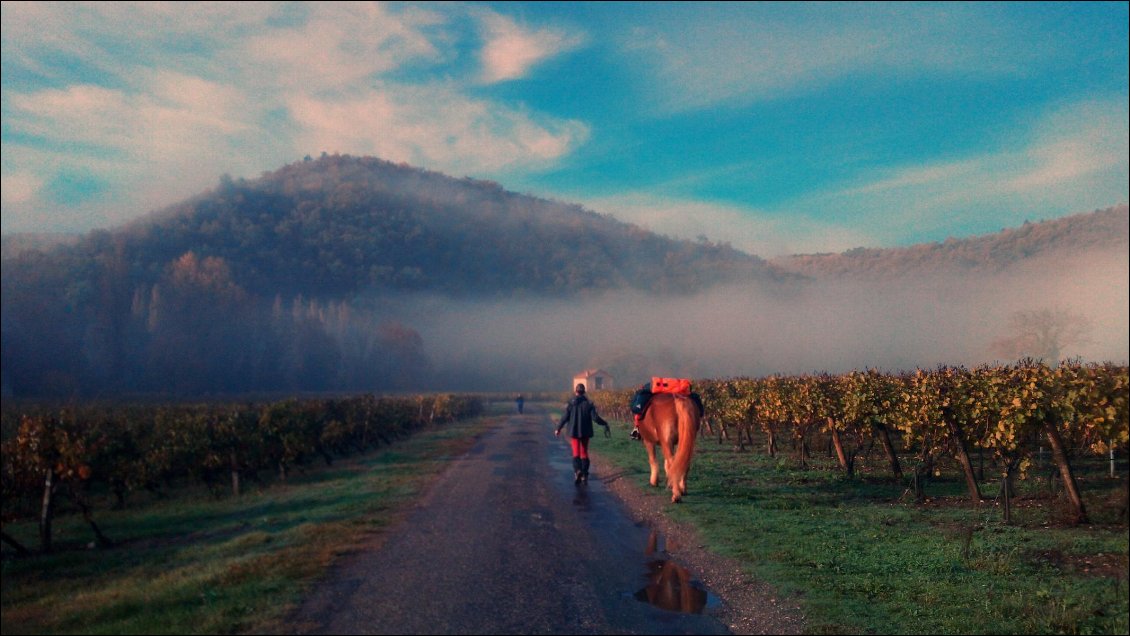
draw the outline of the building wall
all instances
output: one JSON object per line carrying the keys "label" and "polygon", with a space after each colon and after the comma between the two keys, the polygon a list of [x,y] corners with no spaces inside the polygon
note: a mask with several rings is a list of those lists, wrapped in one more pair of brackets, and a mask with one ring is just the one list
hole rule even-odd
{"label": "building wall", "polygon": [[597,390],[610,390],[614,388],[614,384],[612,376],[606,373],[598,373],[589,375],[578,375],[573,378],[571,389],[575,388],[576,384],[583,383],[588,391]]}

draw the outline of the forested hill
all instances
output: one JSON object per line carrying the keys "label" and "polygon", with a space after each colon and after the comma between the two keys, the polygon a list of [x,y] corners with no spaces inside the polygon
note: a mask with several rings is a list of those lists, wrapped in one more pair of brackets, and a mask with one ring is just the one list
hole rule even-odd
{"label": "forested hill", "polygon": [[223,259],[236,285],[254,295],[291,297],[296,294],[326,298],[346,298],[365,291],[424,290],[459,296],[560,295],[628,287],[662,292],[689,291],[734,277],[773,277],[773,269],[761,260],[720,244],[671,240],[573,205],[510,192],[492,182],[461,179],[377,159],[334,155],[292,164],[254,180],[223,179],[216,189],[115,231],[90,237],[72,249],[89,261],[116,250],[127,260],[132,275],[156,281],[171,262],[191,251],[199,258]]}
{"label": "forested hill", "polygon": [[857,248],[838,254],[819,254],[797,255],[775,259],[772,263],[786,270],[816,278],[845,277],[868,279],[907,278],[929,273],[981,274],[995,272],[1037,257],[1061,257],[1117,250],[1127,251],[1130,241],[1130,215],[1126,204],[1044,222],[1025,222],[1021,227],[1004,229],[998,233],[963,239],[952,238],[940,243],[926,243],[903,248]]}
{"label": "forested hill", "polygon": [[418,389],[445,385],[431,366],[415,317],[391,313],[389,299],[426,298],[481,300],[592,297],[609,290],[632,289],[658,293],[687,293],[731,280],[779,281],[798,278],[726,245],[668,239],[576,206],[509,192],[494,182],[461,179],[377,159],[334,155],[297,162],[253,180],[221,179],[218,188],[114,230],[98,230],[73,241],[49,236],[6,240],[3,264],[3,386],[6,396],[143,393],[192,395],[217,392]]}

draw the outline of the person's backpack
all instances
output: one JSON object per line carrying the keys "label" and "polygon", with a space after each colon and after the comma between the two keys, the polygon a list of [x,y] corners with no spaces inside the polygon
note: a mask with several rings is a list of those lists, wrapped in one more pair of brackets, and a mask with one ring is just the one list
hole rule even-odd
{"label": "person's backpack", "polygon": [[657,393],[668,393],[685,395],[691,398],[697,406],[701,417],[706,413],[700,395],[691,391],[691,380],[683,378],[671,378],[653,377],[649,388],[644,386],[634,394],[630,410],[634,414],[642,416],[646,410],[652,396]]}
{"label": "person's backpack", "polygon": [[651,384],[651,393],[669,393],[687,395],[691,394],[691,383],[689,379],[681,378],[671,378],[653,377]]}

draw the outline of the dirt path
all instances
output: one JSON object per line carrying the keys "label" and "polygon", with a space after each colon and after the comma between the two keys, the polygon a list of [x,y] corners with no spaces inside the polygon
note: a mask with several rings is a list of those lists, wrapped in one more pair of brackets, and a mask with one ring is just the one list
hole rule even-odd
{"label": "dirt path", "polygon": [[[537,409],[504,419],[438,478],[412,512],[384,538],[379,547],[349,557],[335,567],[295,614],[292,625],[296,633],[351,634],[355,633],[424,634],[496,633],[549,634],[658,634],[787,633],[799,631],[800,622],[783,620],[788,614],[760,610],[767,600],[741,596],[757,590],[727,563],[705,554],[690,534],[664,523],[661,515],[641,503],[660,498],[632,496],[630,486],[594,459],[592,481],[586,486],[574,486],[567,443],[553,437],[550,419]],[[667,607],[698,606],[700,613],[673,612],[648,602]],[[719,590],[697,589],[688,579],[699,579]],[[696,572],[696,559],[710,571]],[[627,508],[616,495],[627,497]]]}

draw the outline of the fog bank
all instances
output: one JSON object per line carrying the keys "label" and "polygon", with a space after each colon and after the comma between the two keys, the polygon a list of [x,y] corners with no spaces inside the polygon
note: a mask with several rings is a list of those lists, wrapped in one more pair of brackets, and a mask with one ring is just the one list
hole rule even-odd
{"label": "fog bank", "polygon": [[488,390],[565,390],[574,372],[597,366],[612,373],[621,387],[641,383],[653,375],[704,377],[754,376],[874,368],[893,371],[946,364],[971,366],[999,360],[992,341],[1009,335],[1010,323],[1017,312],[1047,309],[1066,312],[1087,322],[1087,342],[1065,343],[1060,358],[1079,357],[1087,361],[1125,362],[1128,358],[1128,295],[1130,268],[1125,250],[1104,253],[1031,260],[1009,270],[990,274],[929,274],[888,281],[813,280],[784,290],[756,285],[731,285],[688,296],[658,297],[635,292],[611,293],[592,298],[565,300],[454,301],[435,297],[407,299],[388,304],[383,312],[419,331],[440,388]]}

